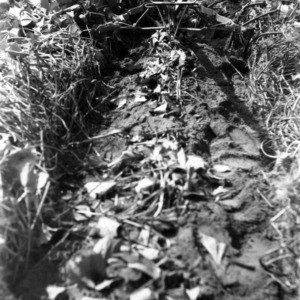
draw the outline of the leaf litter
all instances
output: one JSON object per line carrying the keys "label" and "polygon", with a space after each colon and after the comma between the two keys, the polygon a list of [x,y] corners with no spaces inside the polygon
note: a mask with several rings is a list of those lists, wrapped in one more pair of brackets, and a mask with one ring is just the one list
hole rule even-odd
{"label": "leaf litter", "polygon": [[[43,1],[36,3],[37,10],[25,3],[26,10],[16,18],[9,14],[9,3],[3,0],[4,15],[1,30],[5,35],[0,47],[2,55],[22,64],[26,63],[37,81],[42,79],[48,69],[49,83],[57,82],[59,75],[66,80],[69,75],[63,74],[60,63],[69,64],[70,85],[62,83],[63,89],[55,89],[53,98],[77,100],[71,90],[78,88],[88,99],[85,107],[61,115],[61,108],[50,114],[59,121],[64,150],[70,150],[78,165],[70,164],[74,170],[66,172],[72,176],[81,172],[80,182],[73,191],[71,184],[60,200],[59,208],[49,193],[50,185],[59,181],[49,175],[42,159],[44,144],[40,144],[39,152],[23,142],[21,147],[15,147],[9,133],[1,133],[1,194],[4,202],[15,198],[17,203],[24,204],[27,215],[19,223],[31,229],[41,229],[36,241],[29,232],[25,256],[28,265],[34,244],[44,247],[43,258],[36,261],[58,262],[56,284],[47,282],[43,291],[22,286],[33,282],[35,267],[17,284],[18,296],[22,299],[224,299],[281,299],[282,289],[288,295],[299,289],[297,268],[293,267],[297,254],[293,251],[297,246],[297,239],[288,240],[293,236],[291,224],[297,225],[298,204],[286,199],[293,187],[282,179],[275,189],[275,203],[264,196],[273,176],[269,171],[269,158],[261,148],[262,141],[270,139],[261,122],[247,102],[255,87],[247,85],[247,79],[253,84],[267,78],[263,70],[253,79],[256,69],[249,75],[249,70],[240,56],[244,34],[254,29],[253,24],[259,24],[256,34],[244,46],[244,56],[252,54],[248,64],[265,56],[256,52],[269,46],[259,44],[264,36],[280,36],[286,42],[294,41],[297,24],[292,28],[278,26],[282,19],[294,17],[298,7],[297,1],[277,1],[276,5],[267,1],[249,1],[243,5],[234,1],[208,1],[199,6],[205,19],[197,20],[203,28],[196,33],[159,30],[133,38],[134,42],[129,48],[130,34],[126,37],[122,30],[129,26],[135,12],[127,7],[128,13],[115,1],[109,1],[104,12],[101,3],[92,0],[91,6],[60,0],[56,6]],[[98,83],[98,89],[86,82],[87,73],[80,79],[73,68],[78,60],[67,60],[79,47],[87,60],[92,55],[91,71],[104,50],[95,48],[89,39],[99,42],[105,50],[112,49],[113,56],[106,55],[114,66],[98,73],[89,83]],[[194,25],[194,15],[200,12],[189,10],[183,21],[189,28]],[[17,131],[13,122],[6,121],[6,132]],[[158,27],[157,15],[149,14],[147,20]],[[215,23],[234,30],[223,35]],[[275,12],[279,14],[271,25],[266,18]],[[77,122],[88,119],[88,126],[77,128]],[[15,33],[18,28],[24,33],[19,43]],[[279,201],[288,204],[271,217],[279,206]],[[11,63],[6,71],[12,75],[15,66]],[[16,143],[22,134],[22,130],[13,135]],[[228,57],[224,49],[233,51],[235,57]],[[118,53],[119,46],[128,52],[123,56]],[[296,183],[296,172],[291,174],[290,181]],[[264,32],[267,23],[274,31]],[[4,234],[3,245],[5,249],[7,238]],[[93,161],[93,166],[87,165],[84,161]],[[36,211],[33,219],[30,215],[30,211]],[[50,161],[58,159],[54,153]],[[241,20],[243,27],[235,23]],[[60,40],[69,40],[64,45]],[[297,74],[291,77],[297,81]],[[281,160],[276,167],[281,168]]]}

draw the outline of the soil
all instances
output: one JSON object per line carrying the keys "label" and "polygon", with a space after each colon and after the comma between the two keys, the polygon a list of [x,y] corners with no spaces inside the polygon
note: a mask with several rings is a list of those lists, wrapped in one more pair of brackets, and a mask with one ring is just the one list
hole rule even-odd
{"label": "soil", "polygon": [[[109,167],[109,162],[116,160],[125,151],[155,138],[176,138],[187,153],[202,157],[210,166],[211,177],[203,177],[203,182],[209,192],[192,196],[187,201],[185,210],[180,209],[180,214],[175,214],[176,231],[168,237],[170,245],[164,252],[166,260],[160,263],[160,267],[165,271],[165,277],[158,282],[152,282],[152,289],[157,291],[162,299],[189,299],[183,290],[199,286],[201,291],[197,299],[242,300],[266,299],[273,300],[285,299],[281,285],[274,281],[261,262],[261,258],[270,250],[279,246],[269,221],[272,210],[259,194],[265,188],[262,172],[270,170],[274,163],[260,151],[262,142],[270,140],[262,122],[249,106],[247,64],[242,58],[229,56],[223,51],[225,40],[202,33],[176,46],[186,53],[186,64],[182,74],[179,99],[176,98],[176,82],[163,80],[160,76],[150,76],[150,79],[141,79],[141,74],[158,56],[145,41],[129,51],[128,55],[115,61],[115,70],[103,79],[108,88],[107,101],[112,105],[106,114],[91,120],[99,130],[94,134],[103,136],[95,140],[87,158],[90,170],[85,173],[85,182],[99,179]],[[19,284],[16,289],[23,300],[46,299],[45,287],[49,285],[65,285],[66,281],[51,260],[46,259],[41,265],[41,271],[34,267]],[[83,288],[74,287],[55,299],[88,299],[82,296],[87,295],[93,299],[124,299],[135,289],[117,285],[109,295]],[[217,263],[203,246],[201,242],[204,234],[227,246],[221,264]],[[67,253],[68,243],[73,243],[75,239],[70,236],[67,240],[57,245],[54,252]],[[114,176],[125,170],[127,166],[118,165],[111,170]],[[226,192],[217,197],[212,194],[221,183]],[[167,106],[166,110],[156,110],[163,104],[161,94]],[[145,284],[144,280],[135,282],[138,288]],[[176,79],[178,69],[175,65],[173,74]],[[213,166],[226,166],[226,171],[217,168]],[[137,94],[144,96],[141,101],[137,101]],[[269,148],[264,151],[272,155],[273,149]],[[79,248],[83,246],[84,240],[79,240]],[[48,266],[54,267],[55,272],[51,272]],[[165,53],[161,47],[161,57]],[[49,259],[48,250],[44,251]],[[113,134],[116,129],[119,133]]]}

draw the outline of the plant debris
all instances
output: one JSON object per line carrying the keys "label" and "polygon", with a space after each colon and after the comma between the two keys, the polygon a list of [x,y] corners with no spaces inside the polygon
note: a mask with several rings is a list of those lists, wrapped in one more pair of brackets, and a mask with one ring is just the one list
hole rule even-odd
{"label": "plant debris", "polygon": [[299,204],[299,116],[299,1],[236,1],[232,0],[184,1],[142,1],[56,0],[12,1],[0,0],[0,201],[1,299],[39,300],[154,299],[227,299],[296,299],[299,295]]}

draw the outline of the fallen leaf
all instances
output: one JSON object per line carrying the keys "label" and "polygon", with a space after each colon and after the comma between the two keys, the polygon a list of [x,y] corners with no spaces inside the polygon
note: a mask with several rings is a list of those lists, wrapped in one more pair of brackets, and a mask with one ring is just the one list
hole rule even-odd
{"label": "fallen leaf", "polygon": [[197,286],[191,289],[186,289],[185,291],[187,295],[189,298],[189,300],[197,300],[201,294],[201,287],[199,286]]}
{"label": "fallen leaf", "polygon": [[119,100],[118,107],[119,108],[120,108],[124,107],[127,103],[127,97],[123,97]]}
{"label": "fallen leaf", "polygon": [[48,295],[49,300],[56,300],[59,295],[65,292],[66,292],[66,288],[64,287],[55,286],[49,285],[51,286],[47,286],[46,290]]}
{"label": "fallen leaf", "polygon": [[37,184],[36,188],[37,190],[41,190],[46,184],[47,183],[49,178],[49,174],[47,172],[41,171],[43,172],[39,172],[37,176],[38,177],[37,180]]}
{"label": "fallen leaf", "polygon": [[103,281],[99,284],[95,286],[95,290],[100,291],[105,290],[103,289],[109,288],[115,281],[116,283],[116,279],[107,279]]}
{"label": "fallen leaf", "polygon": [[139,244],[146,245],[150,244],[149,243],[150,238],[151,234],[151,228],[148,226],[147,226],[141,230],[139,235],[138,240]]}
{"label": "fallen leaf", "polygon": [[112,190],[116,185],[116,182],[114,181],[104,181],[102,182],[89,182],[84,185],[84,186],[88,193],[91,198],[96,199],[98,198],[96,197],[100,197],[106,194]]}
{"label": "fallen leaf", "polygon": [[149,192],[156,184],[156,180],[152,178],[145,178],[140,180],[135,188],[135,191],[139,194],[145,192]]}
{"label": "fallen leaf", "polygon": [[153,91],[153,93],[157,94],[161,93],[161,89],[162,89],[160,84],[159,83]]}
{"label": "fallen leaf", "polygon": [[138,252],[144,257],[147,259],[152,260],[152,261],[156,259],[160,256],[160,251],[158,249],[152,248],[147,247],[149,246],[137,245]]}
{"label": "fallen leaf", "polygon": [[50,231],[48,226],[47,226],[43,223],[42,222],[41,229],[41,233],[39,235],[38,244],[41,245],[48,243],[51,240],[52,236],[52,235]]}
{"label": "fallen leaf", "polygon": [[114,239],[110,237],[103,237],[94,245],[93,249],[93,253],[98,254],[99,254],[106,260],[110,258],[114,253],[120,252],[121,244],[122,246],[122,241],[119,239]]}
{"label": "fallen leaf", "polygon": [[230,191],[222,186],[219,186],[219,187],[213,190],[212,194],[213,196],[217,196],[224,193],[228,193],[226,192]]}
{"label": "fallen leaf", "polygon": [[135,93],[135,95],[134,102],[139,103],[143,103],[147,101],[147,98],[145,97],[145,93]]}
{"label": "fallen leaf", "polygon": [[200,170],[201,169],[206,169],[208,165],[207,163],[202,157],[194,155],[188,155],[187,158],[186,166],[190,168],[192,168],[196,171]]}
{"label": "fallen leaf", "polygon": [[152,292],[151,289],[147,288],[143,288],[143,289],[136,291],[130,295],[130,300],[152,300],[156,299],[156,298]]}
{"label": "fallen leaf", "polygon": [[154,279],[158,279],[160,277],[161,273],[161,269],[156,266],[152,261],[146,259],[142,261],[144,262],[142,263],[138,262],[132,263],[128,263],[127,267],[132,269],[137,270],[145,274]]}
{"label": "fallen leaf", "polygon": [[37,19],[31,14],[27,11],[23,10],[20,17],[20,22],[21,26],[25,27],[32,23],[35,24],[37,21]]}
{"label": "fallen leaf", "polygon": [[223,165],[217,164],[219,165],[214,165],[213,168],[213,170],[219,173],[231,172],[232,170],[229,166]]}
{"label": "fallen leaf", "polygon": [[121,225],[119,222],[114,219],[106,217],[100,217],[96,226],[96,227],[98,230],[99,235],[102,237],[109,237],[113,238],[118,236],[120,231]]}
{"label": "fallen leaf", "polygon": [[92,217],[93,215],[89,206],[85,205],[79,205],[75,207],[75,210],[73,214],[74,219],[78,222],[87,220],[88,219]]}
{"label": "fallen leaf", "polygon": [[185,64],[186,59],[186,55],[184,51],[182,50],[178,50],[179,58],[179,63],[178,67],[183,67]]}
{"label": "fallen leaf", "polygon": [[205,234],[200,232],[201,242],[206,249],[210,254],[216,263],[219,265],[221,264],[224,253],[225,253],[226,245],[225,243],[220,243],[214,238]]}
{"label": "fallen leaf", "polygon": [[153,112],[158,113],[165,113],[167,110],[168,104],[167,102],[163,104],[154,109]]}
{"label": "fallen leaf", "polygon": [[177,156],[177,158],[179,163],[182,168],[185,168],[186,166],[187,158],[183,148],[182,148],[178,151]]}
{"label": "fallen leaf", "polygon": [[225,210],[231,210],[235,209],[235,210],[239,209],[242,205],[243,200],[242,202],[237,196],[235,199],[231,199],[223,200],[219,202]]}

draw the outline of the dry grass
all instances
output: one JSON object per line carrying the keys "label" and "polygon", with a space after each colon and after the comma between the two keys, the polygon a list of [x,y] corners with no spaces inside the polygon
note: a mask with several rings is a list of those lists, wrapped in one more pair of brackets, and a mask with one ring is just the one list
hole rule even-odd
{"label": "dry grass", "polygon": [[299,41],[300,35],[292,25],[281,25],[283,34],[262,36],[257,42],[249,59],[250,72],[250,99],[254,108],[261,113],[277,153],[274,157],[274,165],[272,171],[265,174],[267,199],[273,207],[275,212],[274,216],[270,221],[280,243],[280,247],[271,251],[262,258],[262,263],[273,279],[279,283],[286,291],[299,293],[299,285],[300,281],[299,272],[299,225],[300,191],[299,138],[300,126],[299,119],[300,111],[299,98],[300,94],[297,63],[299,63]]}
{"label": "dry grass", "polygon": [[[95,47],[91,41],[82,39],[64,29],[45,35],[31,48],[29,56],[16,60],[3,57],[0,69],[0,131],[11,134],[20,150],[29,145],[39,148],[39,159],[35,167],[54,174],[59,166],[61,154],[68,154],[72,152],[70,145],[81,139],[88,139],[91,128],[85,118],[95,107],[95,101],[103,91],[101,75],[106,66],[106,62],[101,50]],[[266,183],[265,197],[276,212],[270,221],[281,243],[280,247],[267,253],[261,261],[272,277],[287,290],[299,290],[299,260],[300,254],[299,241],[299,219],[300,205],[299,201],[300,183],[299,119],[300,111],[299,101],[300,93],[297,80],[292,80],[297,73],[295,67],[299,59],[298,35],[289,27],[281,34],[261,36],[252,47],[253,51],[249,59],[250,75],[250,100],[254,108],[260,112],[265,121],[278,153],[273,170],[269,173],[264,174]],[[28,193],[23,196],[24,190],[22,186],[16,190],[8,192],[1,187],[2,196],[0,208],[1,224],[3,266],[11,271],[9,275],[14,281],[21,270],[26,270],[30,262],[30,251],[39,244],[42,218],[42,210],[48,195],[49,184],[39,193]],[[159,181],[161,185],[158,193],[154,195],[150,213],[159,214],[165,197],[172,192],[178,192],[171,184],[168,186],[162,175]],[[271,272],[274,265],[284,274],[289,275],[280,276]],[[51,189],[55,189],[58,182],[52,182]],[[272,32],[279,28],[269,24]],[[166,164],[171,161],[171,157],[165,156]],[[155,166],[159,169],[163,167],[159,164]]]}
{"label": "dry grass", "polygon": [[[38,159],[32,172],[38,174],[41,170],[45,173],[50,173],[53,179],[61,163],[60,159],[72,151],[70,144],[83,137],[88,138],[91,125],[86,121],[86,117],[94,108],[96,99],[100,96],[103,89],[101,79],[101,73],[105,67],[105,60],[100,49],[94,47],[91,41],[85,40],[62,29],[60,31],[42,36],[32,47],[28,56],[12,59],[7,54],[2,53],[0,72],[1,91],[0,96],[0,123],[1,133],[8,133],[13,137],[15,144],[11,149],[12,151],[24,149],[30,146],[38,150]],[[20,172],[10,172],[10,167],[5,166],[11,152],[7,151],[1,154],[1,203],[0,207],[1,221],[1,236],[3,240],[1,255],[1,264],[5,271],[4,276],[8,276],[11,283],[16,282],[21,274],[25,272],[30,264],[32,248],[39,247],[41,236],[41,229],[43,206],[52,199],[48,196],[50,181],[45,185],[42,190],[26,191],[26,185],[14,185],[9,183],[13,174],[17,177],[21,176]],[[59,185],[58,181],[52,180],[50,190],[56,190]],[[1,291],[6,294],[0,299],[8,299],[4,288],[0,287]],[[7,172],[11,174],[7,180]]]}

